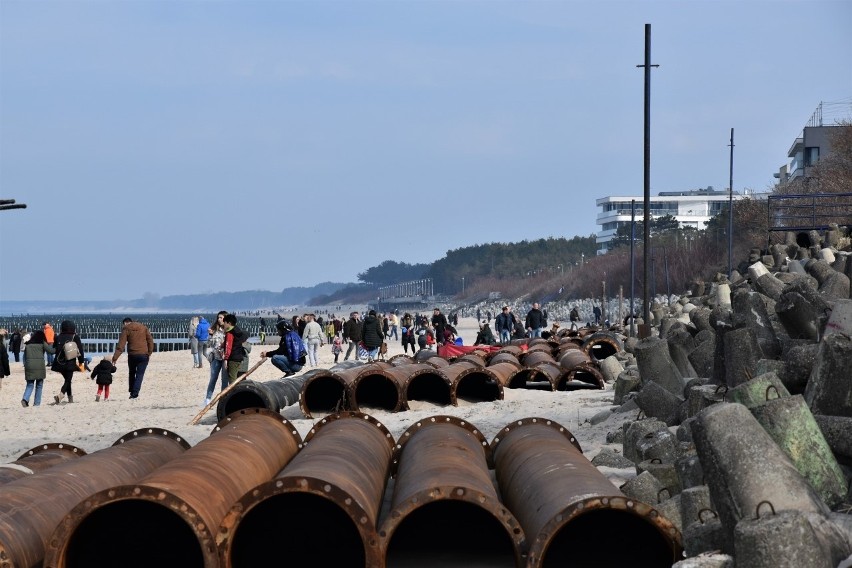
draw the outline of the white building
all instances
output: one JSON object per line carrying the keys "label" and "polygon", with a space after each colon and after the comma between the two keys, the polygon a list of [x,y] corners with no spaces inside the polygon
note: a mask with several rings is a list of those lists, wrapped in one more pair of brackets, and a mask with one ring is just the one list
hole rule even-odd
{"label": "white building", "polygon": [[[679,222],[681,227],[692,227],[703,231],[706,222],[726,209],[729,199],[728,190],[715,190],[711,186],[705,189],[682,191],[660,192],[658,196],[650,198],[649,211],[652,219],[671,214]],[[615,238],[618,228],[623,225],[629,226],[631,219],[631,200],[635,200],[635,213],[637,221],[642,221],[644,216],[643,203],[645,199],[641,196],[610,196],[597,199],[595,204],[602,208],[598,214],[596,223],[602,228],[596,233],[596,242],[598,246],[598,254],[605,254],[608,250],[607,244]],[[734,200],[748,197],[735,191],[733,195]],[[637,234],[637,238],[641,239],[641,235]]]}

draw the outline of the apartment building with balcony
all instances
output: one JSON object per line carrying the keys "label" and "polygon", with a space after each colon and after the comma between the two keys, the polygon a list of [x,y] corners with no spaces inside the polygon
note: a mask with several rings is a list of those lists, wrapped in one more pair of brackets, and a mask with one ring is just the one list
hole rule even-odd
{"label": "apartment building with balcony", "polygon": [[798,178],[807,178],[811,175],[810,170],[818,161],[831,153],[830,134],[843,120],[848,120],[852,115],[852,99],[844,101],[834,102],[821,102],[816,109],[803,129],[800,136],[795,139],[788,152],[788,162],[779,168],[778,172],[773,175],[781,185]]}
{"label": "apartment building with balcony", "polygon": [[[712,217],[726,210],[729,199],[728,190],[716,190],[711,185],[705,189],[661,192],[655,197],[650,197],[649,212],[652,220],[669,214],[677,219],[681,227],[693,227],[700,230],[705,228],[705,223]],[[596,205],[601,208],[596,221],[601,228],[596,234],[597,254],[605,254],[609,250],[607,244],[614,239],[620,226],[631,224],[631,200],[635,200],[635,213],[637,221],[641,221],[644,215],[643,196],[608,196],[596,200]],[[747,197],[735,191],[732,196],[734,200]]]}

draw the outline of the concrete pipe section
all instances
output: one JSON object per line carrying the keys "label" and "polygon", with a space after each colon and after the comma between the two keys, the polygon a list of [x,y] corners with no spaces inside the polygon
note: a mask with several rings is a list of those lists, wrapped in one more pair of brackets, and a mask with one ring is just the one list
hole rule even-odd
{"label": "concrete pipe section", "polygon": [[237,384],[220,399],[216,411],[219,422],[229,415],[241,410],[252,408],[265,408],[271,411],[276,412],[298,402],[303,385],[315,371],[310,371],[304,375],[262,381],[244,380]]}
{"label": "concrete pipe section", "polygon": [[[511,423],[500,431],[491,444],[496,476],[504,503],[519,521],[529,541],[527,568],[572,566],[619,567],[630,566],[669,567],[681,558],[680,534],[673,524],[648,505],[626,497],[584,456],[573,435],[561,425],[543,418],[528,418]],[[617,535],[618,545],[613,547],[613,535]]]}
{"label": "concrete pipe section", "polygon": [[24,453],[18,460],[5,464],[0,464],[0,485],[37,473],[87,454],[85,451],[70,444],[58,443],[47,443],[33,448]]}
{"label": "concrete pipe section", "polygon": [[320,369],[313,370],[303,384],[299,400],[300,409],[305,417],[312,418],[314,413],[327,413],[349,409],[350,405],[348,383],[338,372],[344,370],[334,367],[330,370]]}
{"label": "concrete pipe section", "polygon": [[298,451],[302,440],[295,428],[278,414],[264,409],[239,411],[219,423],[209,437],[136,482],[115,485],[91,496],[72,510],[51,537],[46,566],[57,568],[84,566],[94,568],[119,565],[123,568],[162,566],[215,568],[219,562],[215,531],[233,503],[252,488],[274,477]]}
{"label": "concrete pipe section", "polygon": [[499,500],[489,469],[489,443],[473,425],[455,417],[434,416],[415,423],[400,437],[395,454],[396,474],[390,509],[383,517],[379,529],[380,544],[388,567],[414,566],[469,567],[473,565],[496,568],[523,566],[524,534],[515,518]]}
{"label": "concrete pipe section", "polygon": [[452,385],[452,395],[456,400],[460,399],[470,402],[490,402],[503,399],[503,387],[494,373],[485,368],[469,361],[463,361],[454,363],[440,370],[445,375]]}
{"label": "concrete pipe section", "polygon": [[88,499],[94,494],[117,483],[132,483],[185,452],[190,445],[175,434],[164,430],[145,429],[131,432],[121,438],[111,447],[57,465],[36,475],[31,475],[0,486],[0,565],[4,568],[42,566],[46,553],[45,549],[55,528],[67,522],[66,516],[80,502]]}
{"label": "concrete pipe section", "polygon": [[582,346],[582,350],[587,353],[592,360],[597,362],[601,361],[624,350],[622,343],[615,333],[607,332],[596,332],[584,338]]}
{"label": "concrete pipe section", "polygon": [[389,473],[394,447],[392,435],[382,424],[366,414],[346,412],[330,415],[317,422],[306,437],[303,448],[274,479],[254,487],[236,502],[220,524],[217,537],[222,568],[250,568],[288,564],[282,558],[282,551],[304,560],[304,564],[315,566],[381,568],[383,564],[377,533],[377,522]]}
{"label": "concrete pipe section", "polygon": [[414,364],[397,367],[406,374],[403,384],[404,409],[409,410],[411,401],[422,401],[444,406],[456,406],[457,402],[452,389],[452,384],[446,376],[433,366],[424,364]]}

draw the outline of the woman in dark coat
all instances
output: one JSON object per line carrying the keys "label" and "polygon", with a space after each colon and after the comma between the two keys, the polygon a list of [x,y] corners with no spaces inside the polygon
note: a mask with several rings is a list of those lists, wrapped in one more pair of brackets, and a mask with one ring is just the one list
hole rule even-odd
{"label": "woman in dark coat", "polygon": [[[71,386],[74,372],[84,370],[84,354],[82,342],[76,332],[75,324],[69,320],[64,320],[60,326],[60,333],[55,337],[54,345],[55,355],[51,370],[59,373],[63,376],[64,382],[58,394],[54,396],[55,404],[59,404],[66,394],[69,403],[73,403],[73,398]],[[64,357],[64,348],[65,343],[71,341],[76,343],[79,355],[75,358],[68,360]]]}
{"label": "woman in dark coat", "polygon": [[362,330],[362,340],[366,350],[368,351],[368,361],[371,361],[377,357],[378,351],[384,340],[384,335],[381,322],[377,316],[375,310],[370,310],[363,323]]}
{"label": "woman in dark coat", "polygon": [[40,406],[44,380],[46,377],[45,354],[54,354],[53,346],[48,343],[42,330],[36,330],[24,346],[24,375],[26,386],[21,402],[22,406],[26,407],[30,406],[30,398],[34,392],[33,406]]}

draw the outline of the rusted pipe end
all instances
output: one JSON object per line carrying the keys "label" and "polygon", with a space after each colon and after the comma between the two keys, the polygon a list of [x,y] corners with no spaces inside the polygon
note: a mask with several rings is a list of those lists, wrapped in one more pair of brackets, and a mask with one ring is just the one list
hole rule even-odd
{"label": "rusted pipe end", "polygon": [[402,386],[404,395],[404,408],[409,410],[409,401],[424,401],[443,406],[457,406],[457,401],[454,395],[451,384],[447,377],[433,368],[412,369]]}
{"label": "rusted pipe end", "polygon": [[306,418],[312,418],[312,413],[324,413],[342,410],[350,410],[352,401],[348,398],[349,393],[347,383],[339,374],[331,372],[316,375],[304,383],[300,394],[299,401],[300,410]]}
{"label": "rusted pipe end", "polygon": [[580,364],[571,369],[563,378],[557,386],[557,390],[573,390],[593,388],[596,389],[605,389],[605,381],[601,372],[591,364]]}
{"label": "rusted pipe end", "polygon": [[[651,506],[618,494],[611,496],[596,496],[577,501],[547,522],[537,536],[532,535],[528,555],[528,567],[572,565],[589,565],[613,567],[629,566],[668,567],[682,558],[681,534],[676,527]],[[611,547],[611,534],[620,534],[619,546]]]}
{"label": "rusted pipe end", "polygon": [[391,465],[391,477],[395,476],[403,450],[414,434],[425,428],[436,425],[451,424],[466,430],[474,436],[483,449],[486,462],[492,468],[492,458],[489,443],[485,437],[477,427],[469,422],[457,417],[446,415],[436,415],[418,421],[410,426],[399,438],[395,445]]}
{"label": "rusted pipe end", "polygon": [[497,434],[490,443],[492,457],[502,439],[511,432],[525,426],[534,424],[546,426],[555,430],[564,436],[581,454],[583,451],[576,437],[566,428],[560,424],[552,420],[539,417],[530,417],[521,419],[508,424],[502,429]]}
{"label": "rusted pipe end", "polygon": [[506,353],[510,354],[519,359],[524,352],[524,351],[520,346],[514,345],[505,345],[498,350],[494,355],[502,353]]}
{"label": "rusted pipe end", "polygon": [[27,458],[43,452],[60,453],[64,453],[66,452],[76,456],[81,456],[86,455],[86,451],[73,445],[65,443],[45,443],[30,449],[23,453],[18,459],[19,460]]}
{"label": "rusted pipe end", "polygon": [[350,406],[352,410],[358,410],[364,408],[371,408],[385,410],[391,412],[396,412],[400,410],[403,404],[402,387],[394,374],[388,369],[371,366],[358,374],[350,385],[349,394],[351,402]]}
{"label": "rusted pipe end", "polygon": [[597,332],[585,338],[582,346],[582,350],[587,353],[592,360],[597,361],[602,361],[608,357],[623,351],[623,346],[620,340],[615,334],[608,332]]}
{"label": "rusted pipe end", "polygon": [[[237,501],[221,522],[216,537],[219,549],[220,566],[227,568],[270,566],[280,563],[282,553],[302,550],[308,554],[313,565],[342,567],[351,566],[378,568],[383,566],[375,523],[352,495],[326,480],[302,476],[286,476],[276,478],[253,489]],[[274,542],[270,542],[270,535],[274,535]]]}
{"label": "rusted pipe end", "polygon": [[413,357],[403,353],[404,354],[398,354],[391,357],[386,361],[392,365],[398,366],[410,364],[414,364],[416,362]]}
{"label": "rusted pipe end", "polygon": [[500,363],[507,362],[515,364],[519,367],[521,367],[520,363],[517,356],[513,354],[506,351],[498,351],[492,356],[488,360],[488,365],[494,365]]}
{"label": "rusted pipe end", "polygon": [[383,557],[388,566],[407,564],[414,559],[426,566],[438,566],[448,557],[474,559],[478,565],[510,568],[521,566],[525,539],[523,531],[511,512],[492,495],[467,487],[437,485],[418,492],[392,509],[382,523],[378,534]]}
{"label": "rusted pipe end", "polygon": [[189,449],[191,446],[188,442],[176,433],[160,428],[145,428],[129,432],[118,439],[111,445],[116,446],[126,443],[131,440],[147,436],[154,436],[167,438],[172,440],[185,449]]}
{"label": "rusted pipe end", "polygon": [[180,498],[161,488],[142,485],[124,485],[101,491],[90,496],[73,508],[57,527],[47,542],[44,566],[52,568],[83,566],[90,568],[105,568],[123,564],[121,558],[133,559],[132,565],[165,566],[200,566],[214,568],[218,566],[217,548],[213,532],[216,527],[208,527],[195,510]]}
{"label": "rusted pipe end", "polygon": [[465,362],[470,362],[480,367],[485,367],[487,364],[486,358],[476,353],[468,353],[460,357],[458,357],[454,360],[454,364],[457,363],[467,361]]}
{"label": "rusted pipe end", "polygon": [[495,373],[489,368],[468,368],[457,374],[452,382],[451,396],[456,400],[460,399],[471,402],[491,402],[504,399],[503,387]]}

